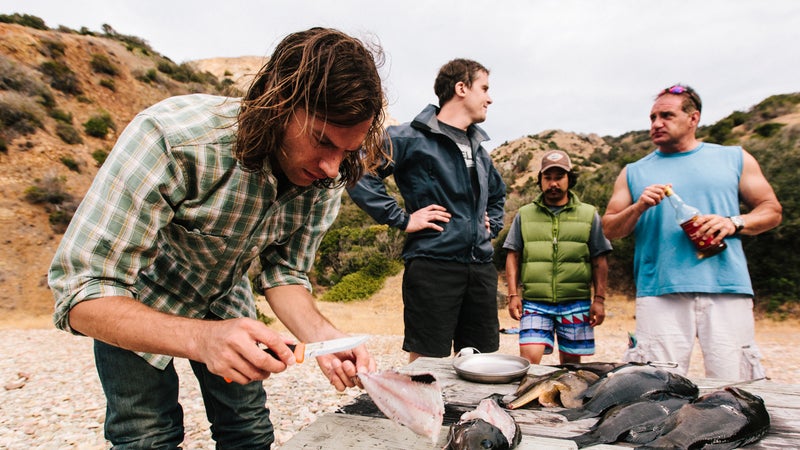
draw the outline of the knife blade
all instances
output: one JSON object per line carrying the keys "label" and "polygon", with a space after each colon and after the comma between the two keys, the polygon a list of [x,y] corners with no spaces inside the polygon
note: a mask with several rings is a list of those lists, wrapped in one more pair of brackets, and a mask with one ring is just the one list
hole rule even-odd
{"label": "knife blade", "polygon": [[[341,338],[310,343],[286,344],[294,353],[297,363],[301,363],[307,358],[315,357],[327,354],[335,353],[351,349],[356,347],[367,341],[369,337],[368,335],[363,335],[359,336],[352,336]],[[276,353],[270,347],[263,350],[275,358],[279,359]]]}

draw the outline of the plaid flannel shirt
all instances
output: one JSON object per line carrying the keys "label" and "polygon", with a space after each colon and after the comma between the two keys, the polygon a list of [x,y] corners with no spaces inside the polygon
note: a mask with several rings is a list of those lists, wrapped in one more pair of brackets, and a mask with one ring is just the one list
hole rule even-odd
{"label": "plaid flannel shirt", "polygon": [[[58,328],[77,333],[69,327],[69,310],[79,302],[109,296],[130,296],[157,310],[184,317],[203,318],[210,313],[221,318],[255,317],[256,310],[247,268],[259,257],[262,271],[253,278],[257,291],[280,285],[301,284],[312,290],[307,276],[323,236],[338,214],[342,190],[292,186],[278,197],[277,182],[268,166],[258,173],[244,171],[232,154],[240,100],[199,94],[169,98],[138,114],[122,133],[80,205],[57,250],[49,272],[49,282],[56,298],[54,322]],[[172,357],[141,353],[155,367],[164,368]]]}

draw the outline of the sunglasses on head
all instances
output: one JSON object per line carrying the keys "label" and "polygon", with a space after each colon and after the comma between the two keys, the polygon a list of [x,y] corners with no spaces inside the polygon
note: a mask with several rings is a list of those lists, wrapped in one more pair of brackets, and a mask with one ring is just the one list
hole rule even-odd
{"label": "sunglasses on head", "polygon": [[688,97],[692,102],[697,110],[700,111],[702,107],[699,99],[695,91],[690,88],[686,86],[678,85],[673,85],[673,86],[666,88],[662,91],[661,95],[668,93],[671,94],[678,95],[686,93]]}

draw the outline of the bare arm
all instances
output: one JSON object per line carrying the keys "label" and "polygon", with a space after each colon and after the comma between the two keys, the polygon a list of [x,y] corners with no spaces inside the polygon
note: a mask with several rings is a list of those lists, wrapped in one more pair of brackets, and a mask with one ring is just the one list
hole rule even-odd
{"label": "bare arm", "polygon": [[747,213],[742,215],[745,221],[745,227],[740,233],[747,235],[756,235],[769,230],[779,225],[782,220],[782,208],[771,186],[764,176],[758,163],[748,151],[744,151],[743,169],[739,185],[740,194],[743,201],[751,210]]}
{"label": "bare arm", "polygon": [[590,325],[593,327],[603,323],[605,316],[605,310],[604,306],[608,275],[608,267],[607,254],[603,254],[591,259],[592,271],[592,282],[594,290],[594,297],[590,307]]}
{"label": "bare arm", "polygon": [[505,271],[509,297],[508,309],[511,317],[516,320],[520,320],[522,313],[522,300],[521,293],[519,289],[519,267],[520,252],[508,249],[507,253]]}
{"label": "bare arm", "polygon": [[[346,336],[346,334],[335,328],[321,313],[317,308],[309,291],[300,285],[286,285],[267,289],[264,294],[273,311],[278,317],[297,338],[305,342],[313,342]],[[348,387],[360,385],[356,374],[360,371],[374,372],[376,368],[376,364],[363,345],[352,350],[331,355],[319,356],[317,360],[320,368],[337,390],[341,391]]]}
{"label": "bare arm", "polygon": [[[258,321],[246,318],[216,321],[186,318],[163,313],[128,297],[106,297],[80,302],[72,308],[69,315],[71,327],[78,332],[110,344],[133,351],[161,354],[186,358],[205,363],[211,372],[240,383],[264,379],[272,373],[281,372],[294,362],[294,357],[281,336]],[[274,360],[254,344],[261,343],[275,350],[282,359]]]}
{"label": "bare arm", "polygon": [[651,207],[659,204],[663,199],[666,186],[659,184],[648,186],[634,203],[627,184],[626,169],[623,169],[615,181],[614,188],[605,213],[602,218],[603,232],[608,239],[616,239],[626,237],[632,233],[638,220],[645,211]]}

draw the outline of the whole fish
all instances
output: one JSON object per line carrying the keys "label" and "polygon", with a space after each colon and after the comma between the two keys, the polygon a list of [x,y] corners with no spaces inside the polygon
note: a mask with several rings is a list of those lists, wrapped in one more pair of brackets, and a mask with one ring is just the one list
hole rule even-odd
{"label": "whole fish", "polygon": [[736,387],[727,388],[707,394],[682,407],[668,417],[658,438],[639,448],[646,449],[700,449],[727,450],[742,447],[759,440],[767,433],[770,427],[770,417],[762,399],[757,396]]}
{"label": "whole fish", "polygon": [[459,422],[452,425],[449,431],[447,444],[444,450],[482,450],[491,449],[496,450],[513,449],[521,442],[522,436],[520,427],[513,418],[499,405],[500,394],[496,394],[488,398],[483,399],[474,410],[466,412],[461,416]]}
{"label": "whole fish", "polygon": [[594,373],[581,370],[573,372],[563,368],[545,375],[529,376],[521,382],[513,400],[505,405],[510,409],[517,409],[534,401],[545,407],[560,407],[575,408],[580,407],[583,403],[581,396],[588,386],[599,378]]}
{"label": "whole fish", "polygon": [[569,420],[573,420],[596,417],[614,406],[627,403],[665,393],[696,400],[699,390],[693,382],[682,376],[657,367],[643,365],[610,372],[587,389],[584,393],[584,403],[582,407],[558,412]]}
{"label": "whole fish", "polygon": [[432,442],[436,443],[442,427],[444,412],[444,404],[441,388],[434,376],[429,374],[408,375],[389,370],[379,372],[358,374],[360,381],[375,404],[387,417],[395,422],[405,426],[417,434],[430,438]]}
{"label": "whole fish", "polygon": [[664,421],[669,414],[691,401],[687,398],[663,395],[653,399],[641,399],[633,402],[615,406],[606,411],[598,421],[586,433],[571,438],[581,448],[590,445],[618,442],[622,439],[626,442],[641,443],[649,442],[657,436]]}
{"label": "whole fish", "polygon": [[551,366],[554,367],[567,369],[571,371],[576,372],[580,370],[592,372],[599,377],[601,377],[614,370],[620,367],[629,364],[626,363],[596,362],[588,362],[584,363],[565,363]]}
{"label": "whole fish", "polygon": [[566,370],[554,372],[549,376],[542,379],[528,388],[529,389],[516,397],[505,405],[509,410],[517,409],[527,404],[537,400],[543,395],[547,397],[555,394],[553,392],[558,390],[561,383],[556,379],[560,376],[567,372]]}

